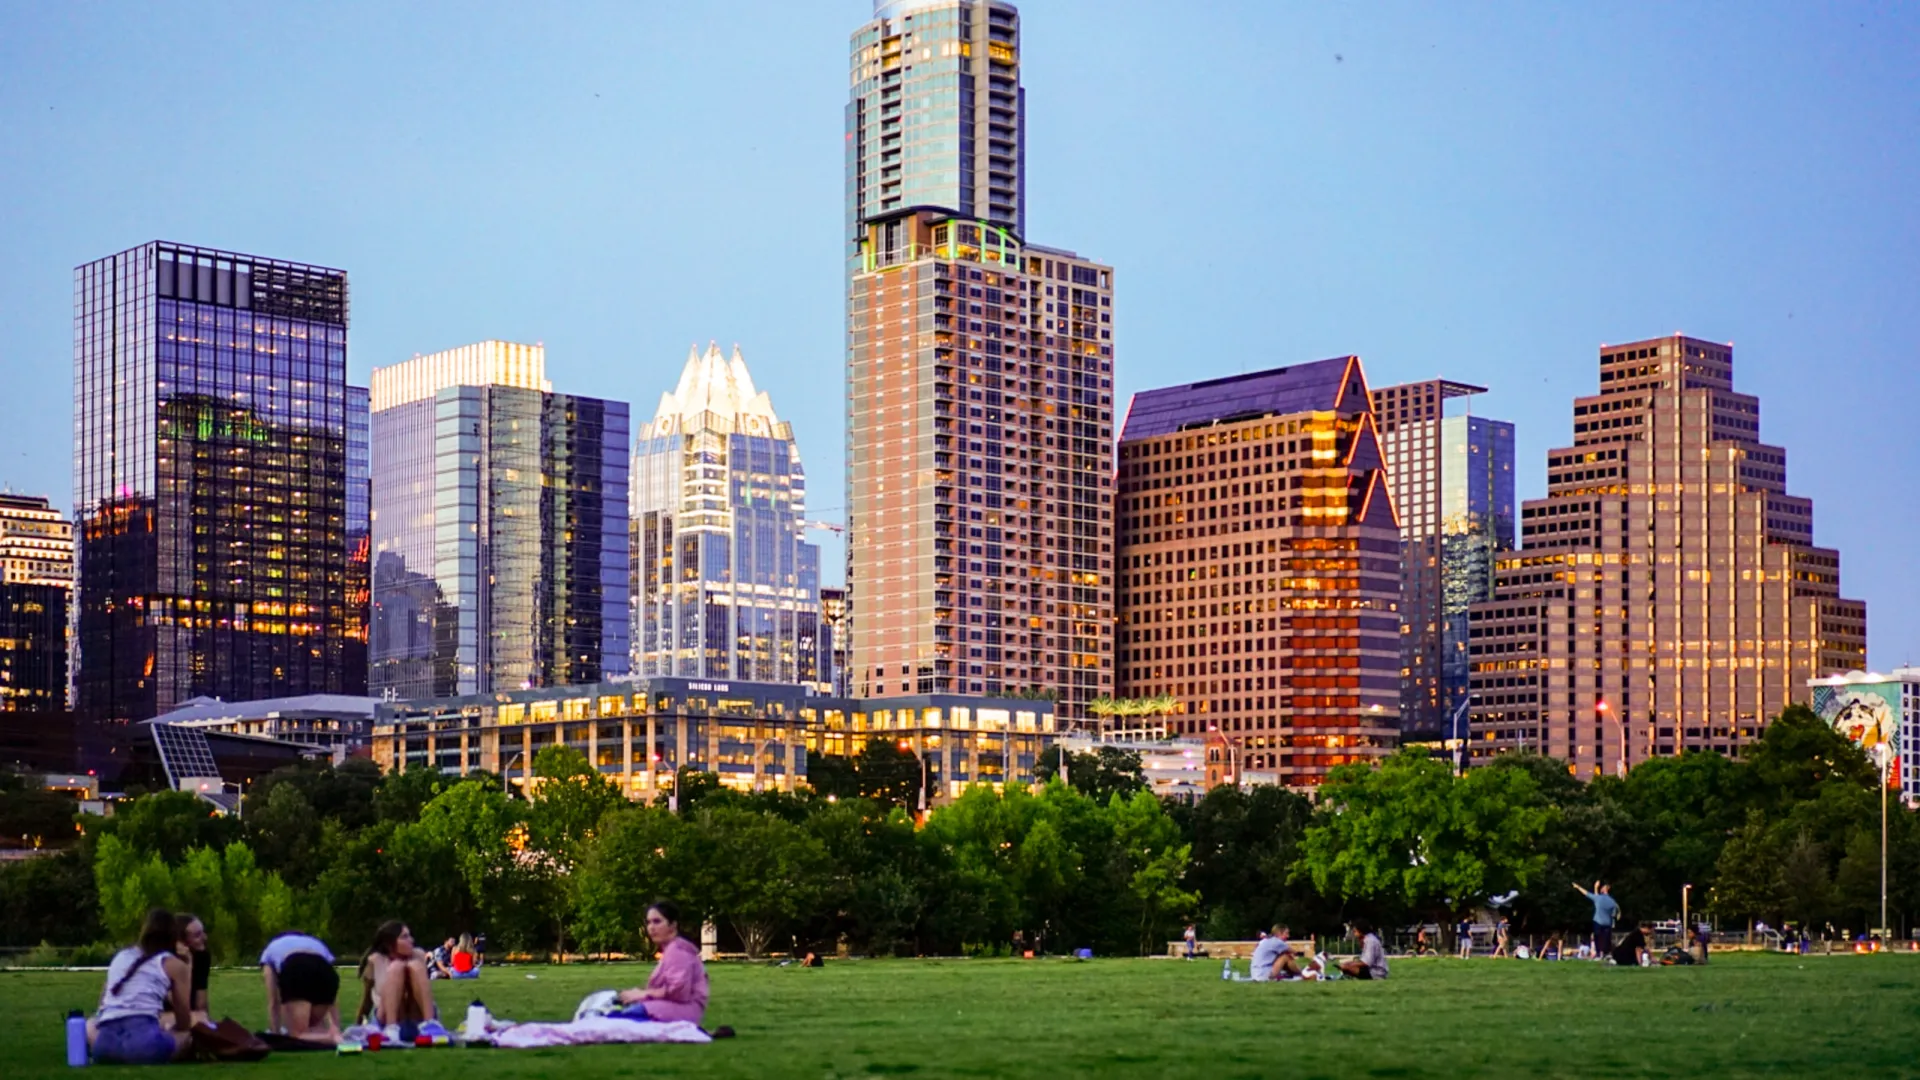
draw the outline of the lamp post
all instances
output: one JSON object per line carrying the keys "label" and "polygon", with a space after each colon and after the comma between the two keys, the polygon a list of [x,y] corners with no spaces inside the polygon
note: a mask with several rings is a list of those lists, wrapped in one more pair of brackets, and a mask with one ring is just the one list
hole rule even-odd
{"label": "lamp post", "polygon": [[[1617,775],[1624,778],[1626,770],[1626,761],[1624,723],[1612,717],[1611,705],[1603,698],[1598,701],[1596,708],[1601,724],[1602,741],[1604,738],[1605,724],[1608,719],[1614,719],[1619,743],[1619,755],[1617,759]],[[1596,746],[1596,773],[1604,772],[1604,748]]]}
{"label": "lamp post", "polygon": [[1690,937],[1690,927],[1689,906],[1691,883],[1683,884],[1682,893],[1681,944],[1684,949]]}

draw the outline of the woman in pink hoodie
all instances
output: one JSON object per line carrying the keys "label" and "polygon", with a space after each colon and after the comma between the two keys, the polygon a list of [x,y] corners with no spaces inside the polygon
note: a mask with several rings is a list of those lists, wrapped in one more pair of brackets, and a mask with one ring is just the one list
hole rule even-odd
{"label": "woman in pink hoodie", "polygon": [[708,979],[696,945],[681,935],[679,929],[680,909],[674,901],[662,899],[651,905],[646,912],[646,932],[659,951],[659,962],[645,986],[620,992],[618,999],[626,1007],[619,1015],[658,1021],[689,1021],[697,1025],[702,1022],[709,992]]}

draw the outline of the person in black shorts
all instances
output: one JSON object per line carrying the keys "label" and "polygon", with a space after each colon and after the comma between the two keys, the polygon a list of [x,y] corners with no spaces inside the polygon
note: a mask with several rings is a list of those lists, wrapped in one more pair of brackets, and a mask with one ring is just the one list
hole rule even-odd
{"label": "person in black shorts", "polygon": [[269,1029],[297,1038],[326,1044],[337,1043],[340,1037],[338,1006],[339,975],[333,966],[333,955],[324,943],[304,933],[286,932],[273,939],[259,957],[268,996]]}

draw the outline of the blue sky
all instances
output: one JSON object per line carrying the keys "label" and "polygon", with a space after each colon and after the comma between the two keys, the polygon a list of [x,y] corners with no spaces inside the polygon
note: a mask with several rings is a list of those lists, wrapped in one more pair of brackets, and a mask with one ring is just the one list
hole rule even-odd
{"label": "blue sky", "polygon": [[[1873,664],[1920,661],[1920,588],[1912,538],[1920,528],[1915,342],[1920,340],[1920,6],[1905,4],[1303,4],[1031,0],[1023,5],[1030,236],[1116,265],[1116,360],[1122,397],[1134,389],[1355,352],[1376,384],[1442,375],[1492,386],[1480,410],[1518,423],[1519,493],[1544,494],[1544,452],[1570,440],[1572,395],[1596,388],[1597,346],[1678,330],[1735,344],[1735,385],[1762,398],[1762,437],[1789,448],[1789,489],[1816,499],[1816,540],[1842,549],[1845,594],[1868,600]],[[345,267],[353,283],[351,373],[490,336],[544,342],[557,388],[630,400],[647,416],[695,342],[735,343],[800,435],[818,517],[839,518],[842,501],[842,133],[847,35],[872,9],[862,0],[716,4],[582,3],[559,4],[10,4],[0,8],[0,383],[9,407],[0,446],[0,483],[69,501],[71,267],[155,237]]]}

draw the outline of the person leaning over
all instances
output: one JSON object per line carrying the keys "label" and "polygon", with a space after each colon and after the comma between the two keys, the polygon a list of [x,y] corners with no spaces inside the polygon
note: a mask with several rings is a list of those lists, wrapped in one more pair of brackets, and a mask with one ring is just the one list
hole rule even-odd
{"label": "person leaning over", "polygon": [[[165,909],[151,909],[144,922],[138,943],[116,953],[108,968],[105,987],[97,1009],[97,1027],[92,1046],[93,1061],[103,1064],[162,1064],[189,1056],[191,1049],[191,969],[176,951],[177,940],[174,916]],[[160,1014],[171,1013],[174,1031],[162,1027]]]}
{"label": "person leaning over", "polygon": [[1360,955],[1356,958],[1339,965],[1340,971],[1348,978],[1369,980],[1387,978],[1389,973],[1385,950],[1382,941],[1365,920],[1355,920],[1351,925],[1352,933],[1361,939]]}
{"label": "person leaning over", "polygon": [[659,950],[659,961],[645,986],[622,991],[617,999],[628,1007],[615,1015],[633,1019],[702,1022],[709,995],[708,977],[701,962],[698,948],[679,932],[680,909],[674,901],[662,899],[651,904],[646,915],[646,934]]}
{"label": "person leaning over", "polygon": [[210,1023],[208,990],[210,981],[210,955],[206,931],[203,922],[193,913],[175,913],[176,951],[190,966],[190,989],[189,1006],[194,1023]]}
{"label": "person leaning over", "polygon": [[324,943],[308,934],[290,931],[280,934],[270,941],[259,958],[267,996],[269,1029],[296,1038],[328,1044],[337,1043],[340,1037],[337,1000],[340,981],[332,953]]}

